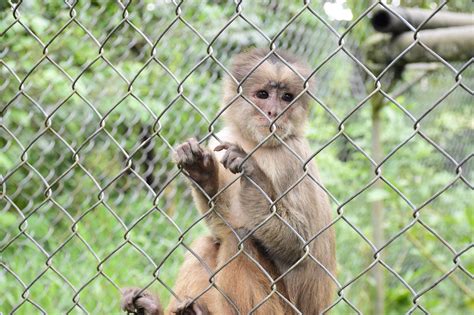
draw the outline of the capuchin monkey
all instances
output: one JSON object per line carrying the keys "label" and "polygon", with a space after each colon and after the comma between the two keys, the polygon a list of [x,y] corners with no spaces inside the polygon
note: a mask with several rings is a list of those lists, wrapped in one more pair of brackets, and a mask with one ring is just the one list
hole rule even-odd
{"label": "capuchin monkey", "polygon": [[[318,171],[312,162],[305,163],[312,155],[304,134],[304,126],[308,116],[309,97],[304,87],[310,72],[300,59],[280,50],[274,53],[261,49],[255,49],[235,56],[231,70],[232,77],[225,79],[223,99],[225,127],[206,148],[192,138],[177,147],[174,158],[177,164],[189,178],[197,207],[205,215],[211,234],[195,241],[192,246],[193,254],[187,253],[173,291],[178,298],[173,298],[165,314],[263,314],[319,314],[332,304],[335,283],[331,278],[336,269],[334,232],[331,223],[331,213],[327,195],[319,185]],[[122,299],[122,308],[126,311],[152,315],[164,314],[158,298],[140,289],[125,289]]]}

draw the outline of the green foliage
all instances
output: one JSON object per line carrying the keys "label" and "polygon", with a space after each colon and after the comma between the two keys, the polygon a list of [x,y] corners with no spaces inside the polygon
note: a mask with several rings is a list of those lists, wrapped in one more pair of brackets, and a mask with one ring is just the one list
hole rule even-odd
{"label": "green foliage", "polygon": [[[200,217],[195,210],[182,175],[167,185],[177,171],[170,160],[170,147],[191,136],[206,137],[210,121],[218,114],[221,97],[220,81],[224,75],[221,66],[206,58],[208,45],[213,39],[213,56],[226,66],[232,53],[254,45],[265,46],[269,44],[252,26],[239,18],[220,35],[220,30],[235,12],[235,5],[226,1],[186,2],[181,6],[183,19],[202,34],[207,44],[181,22],[175,23],[159,41],[160,36],[176,17],[175,6],[164,1],[144,1],[129,7],[129,21],[151,40],[152,45],[130,25],[122,22],[122,11],[116,2],[79,1],[74,8],[81,25],[74,22],[57,34],[70,19],[68,6],[60,2],[23,1],[20,9],[22,22],[48,47],[46,56],[40,43],[16,22],[0,39],[0,98],[4,128],[0,132],[0,175],[7,177],[0,202],[1,289],[0,312],[10,313],[17,306],[20,314],[39,314],[34,302],[49,313],[76,312],[109,313],[118,311],[119,287],[151,285],[150,289],[158,292],[166,305],[174,281],[186,250],[180,242],[180,233],[187,231],[182,240],[187,245],[206,232],[204,221],[192,226]],[[382,175],[395,189],[384,183],[379,187],[368,186],[375,177],[372,164],[351,142],[372,157],[372,111],[370,101],[345,121],[343,134],[326,146],[339,132],[338,122],[315,101],[306,131],[315,152],[325,146],[314,159],[319,165],[323,182],[335,199],[333,216],[344,215],[335,225],[337,235],[338,281],[344,286],[373,262],[373,250],[357,231],[373,243],[372,202],[383,202],[385,219],[383,224],[386,240],[393,238],[405,227],[412,226],[382,251],[383,260],[417,292],[425,289],[454,267],[454,253],[421,224],[429,226],[458,253],[471,243],[474,220],[471,189],[457,177],[456,166],[420,135],[414,135],[413,123],[396,105],[387,102],[381,114],[383,156],[394,153],[382,166]],[[459,162],[472,152],[472,144],[466,143],[466,135],[472,135],[472,100],[466,92],[459,91],[450,96],[420,122],[423,132]],[[359,66],[340,50],[334,58],[316,72],[316,96],[341,121],[367,96]],[[305,12],[277,39],[277,44],[308,57],[311,66],[316,67],[337,48],[337,38],[309,12]],[[474,308],[471,280],[458,268],[452,275],[421,298],[420,303],[433,314],[467,314]],[[259,3],[243,2],[245,17],[273,38],[302,7],[298,2]],[[453,73],[441,69],[396,100],[416,117],[420,117],[448,88]],[[386,280],[386,305],[388,314],[406,313],[412,306],[413,295],[389,270],[383,269]],[[364,313],[373,313],[374,279],[368,272],[344,290],[345,297]],[[358,48],[371,32],[365,19],[346,36],[348,50],[359,56]],[[147,142],[150,138],[155,156],[151,165],[155,179],[152,189],[136,176],[147,177]],[[0,1],[0,33],[15,21],[8,7]],[[367,1],[347,1],[356,18],[368,7]],[[471,252],[460,257],[461,265],[472,273],[474,265]],[[333,309],[334,314],[353,313],[349,306],[342,302]],[[472,182],[472,161],[463,165],[463,176]],[[344,32],[350,23],[329,21],[340,33]],[[432,202],[424,203],[451,183],[450,187]],[[471,87],[472,69],[462,73]],[[414,222],[413,211],[422,206],[418,222]],[[322,7],[313,1],[312,8],[324,16]],[[450,6],[461,9],[462,1],[450,1]],[[407,81],[417,73],[407,71],[402,80]],[[133,171],[126,166],[127,157],[133,161]],[[176,97],[181,83],[183,97]]]}

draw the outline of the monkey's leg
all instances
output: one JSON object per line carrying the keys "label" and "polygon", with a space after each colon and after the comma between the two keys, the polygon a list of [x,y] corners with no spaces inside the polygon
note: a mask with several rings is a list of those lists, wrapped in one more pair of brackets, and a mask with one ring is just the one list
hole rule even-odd
{"label": "monkey's leg", "polygon": [[[206,236],[200,238],[193,242],[191,248],[196,256],[189,252],[185,254],[185,259],[179,271],[173,292],[181,299],[177,300],[173,296],[167,309],[167,314],[197,315],[220,314],[219,309],[220,301],[221,297],[216,289],[212,288],[202,295],[201,294],[209,288],[210,284],[209,279],[216,266],[216,261],[220,245],[212,236]],[[195,301],[192,300],[198,296],[201,296]]]}
{"label": "monkey's leg", "polygon": [[[273,289],[271,279],[276,279],[280,274],[271,260],[260,253],[251,240],[246,241],[243,246],[245,253],[239,253],[238,241],[233,234],[229,233],[228,237],[224,239],[219,250],[218,263],[218,268],[223,267],[216,275],[216,284],[220,292],[224,293],[227,298],[222,299],[224,309],[218,314],[243,314],[266,315],[270,314],[275,315],[287,315],[294,314],[277,294],[272,293]],[[279,293],[286,297],[287,293],[286,288],[282,280],[277,283],[277,289]],[[248,256],[252,257],[252,260]]]}

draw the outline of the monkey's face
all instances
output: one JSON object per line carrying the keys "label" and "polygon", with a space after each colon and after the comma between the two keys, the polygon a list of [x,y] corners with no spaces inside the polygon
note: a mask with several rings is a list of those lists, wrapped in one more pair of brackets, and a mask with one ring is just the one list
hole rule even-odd
{"label": "monkey's face", "polygon": [[[243,94],[230,106],[225,114],[230,124],[237,128],[244,137],[251,141],[259,143],[267,137],[273,131],[283,140],[293,135],[302,135],[308,109],[308,97],[306,93],[301,94],[304,89],[304,81],[286,65],[281,62],[268,60],[261,64],[242,84]],[[264,143],[271,146],[281,144],[276,137],[271,137]],[[237,87],[235,83],[230,89],[234,91],[233,97]]]}

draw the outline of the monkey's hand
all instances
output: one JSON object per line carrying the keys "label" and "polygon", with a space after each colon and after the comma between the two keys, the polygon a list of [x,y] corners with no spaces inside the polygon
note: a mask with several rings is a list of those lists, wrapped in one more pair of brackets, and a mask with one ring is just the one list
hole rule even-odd
{"label": "monkey's hand", "polygon": [[241,178],[241,182],[244,184],[243,197],[245,199],[255,199],[251,197],[256,194],[249,193],[249,189],[252,191],[258,191],[257,198],[263,197],[262,190],[268,197],[273,198],[275,194],[272,183],[257,163],[253,157],[248,157],[248,154],[238,145],[227,142],[217,146],[214,150],[217,151],[226,150],[221,162],[225,168],[229,169],[233,174],[240,173],[246,175]]}
{"label": "monkey's hand", "polygon": [[[238,173],[242,173],[250,177],[251,177],[260,170],[254,159],[251,157],[247,157],[249,155],[238,145],[226,142],[217,146],[214,150],[217,151],[226,150],[221,162],[225,168],[229,170],[234,174]],[[246,158],[245,162],[244,162],[245,157]]]}
{"label": "monkey's hand", "polygon": [[177,147],[174,157],[176,164],[187,172],[193,183],[199,185],[199,187],[205,191],[208,196],[213,197],[218,190],[218,164],[213,152],[208,149],[204,148],[198,143],[196,139],[192,138]]}
{"label": "monkey's hand", "polygon": [[161,305],[159,301],[156,297],[149,293],[145,291],[141,293],[139,292],[143,291],[139,288],[127,288],[122,292],[121,305],[122,310],[128,313],[136,314],[151,315],[161,315],[163,314]]}

